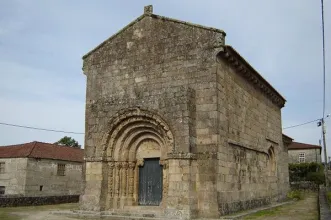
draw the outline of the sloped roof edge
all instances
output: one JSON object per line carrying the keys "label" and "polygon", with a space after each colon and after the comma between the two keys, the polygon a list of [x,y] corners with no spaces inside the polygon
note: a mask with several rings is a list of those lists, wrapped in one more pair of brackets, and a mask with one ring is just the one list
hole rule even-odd
{"label": "sloped roof edge", "polygon": [[33,142],[21,144],[4,146],[0,146],[0,158],[32,158],[51,159],[67,161],[83,162],[84,158],[84,150],[82,149],[65,146],[47,143],[35,141]]}
{"label": "sloped roof edge", "polygon": [[280,107],[284,107],[286,101],[284,97],[270,84],[238,53],[233,47],[229,45],[226,45],[221,47],[218,56],[224,59],[231,65],[235,68],[237,72],[241,73],[243,77],[244,77],[250,81],[258,88],[270,98],[274,103]]}
{"label": "sloped roof edge", "polygon": [[100,48],[109,41],[116,37],[117,36],[130,27],[137,23],[141,20],[146,17],[150,17],[152,18],[159,19],[171,22],[187,25],[189,26],[207,30],[216,32],[224,34],[225,37],[226,33],[222,30],[215,28],[205,26],[193,23],[183,21],[167,17],[154,14],[148,14],[146,13],[140,16],[136,19],[131,22],[123,28],[118,31],[118,32],[111,36],[96,47],[82,57],[84,59]]}
{"label": "sloped roof edge", "polygon": [[317,145],[310,144],[297,142],[291,142],[293,143],[288,146],[288,150],[296,150],[311,149],[320,149],[321,151],[322,147],[321,146]]}

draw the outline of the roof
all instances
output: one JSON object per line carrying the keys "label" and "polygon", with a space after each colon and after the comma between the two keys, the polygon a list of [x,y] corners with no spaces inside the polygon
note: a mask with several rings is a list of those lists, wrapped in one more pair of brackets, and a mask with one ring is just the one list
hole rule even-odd
{"label": "roof", "polygon": [[137,23],[141,20],[146,17],[150,17],[154,19],[158,19],[175,23],[183,24],[189,26],[193,27],[207,30],[224,34],[225,37],[226,33],[222,30],[215,28],[205,26],[188,22],[183,21],[167,17],[145,12],[144,14],[140,16],[136,19],[123,28],[113,35],[100,44],[89,52],[83,56],[83,59],[87,58],[87,57],[100,48],[109,41],[111,40],[130,27]]}
{"label": "roof", "polygon": [[291,144],[293,142],[293,138],[290,137],[284,134],[282,134],[282,137],[283,143],[287,145],[287,146]]}
{"label": "roof", "polygon": [[317,145],[307,144],[305,143],[293,142],[288,146],[288,150],[298,150],[302,149],[300,150],[305,149],[321,149],[321,146]]}
{"label": "roof", "polygon": [[264,93],[276,104],[280,107],[284,107],[286,101],[284,97],[272,86],[241,56],[234,48],[228,45],[225,45],[220,48],[220,51],[218,55],[219,56],[224,59],[228,62],[235,67],[235,68],[243,77],[248,79],[250,81],[258,88]]}
{"label": "roof", "polygon": [[82,149],[54,144],[39,142],[35,141],[33,142],[15,145],[4,146],[0,146],[0,158],[33,158],[52,159],[68,161],[83,162],[84,160],[84,150]]}
{"label": "roof", "polygon": [[283,138],[286,138],[290,140],[292,140],[294,139],[284,134],[282,134]]}

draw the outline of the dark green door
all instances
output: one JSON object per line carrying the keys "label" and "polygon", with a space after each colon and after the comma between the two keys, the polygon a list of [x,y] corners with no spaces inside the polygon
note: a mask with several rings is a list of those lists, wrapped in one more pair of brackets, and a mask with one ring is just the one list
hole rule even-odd
{"label": "dark green door", "polygon": [[162,199],[162,179],[163,174],[162,171],[163,171],[162,167],[159,163],[159,158],[154,158],[150,159],[145,159],[144,162],[144,166],[140,167],[139,170],[139,194],[138,201],[139,205],[145,205],[158,206],[160,203]]}

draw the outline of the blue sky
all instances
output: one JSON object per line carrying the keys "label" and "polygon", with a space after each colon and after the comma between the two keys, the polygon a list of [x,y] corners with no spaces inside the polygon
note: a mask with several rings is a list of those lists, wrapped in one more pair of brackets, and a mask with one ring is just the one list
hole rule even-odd
{"label": "blue sky", "polygon": [[[320,1],[312,0],[249,0],[215,0],[193,1],[186,0],[178,1],[173,0],[165,1],[136,1],[120,0],[114,1],[60,0],[54,1],[34,0],[30,1],[20,0],[0,0],[0,122],[79,132],[84,132],[85,89],[86,79],[82,72],[82,56],[143,13],[143,6],[153,3],[154,13],[221,29],[227,33],[226,43],[233,46],[245,59],[288,100],[282,111],[283,127],[289,126],[320,118],[322,113],[322,45]],[[64,134],[9,127],[0,125],[0,145],[14,144],[32,141],[54,142],[61,138]],[[325,13],[327,85],[326,113],[331,113],[331,52],[331,1],[325,1]],[[300,127],[284,130],[284,133],[292,137],[297,141],[318,144],[322,131],[313,123]],[[327,121],[327,132],[328,150],[331,155],[331,117]],[[69,135],[84,144],[84,135]]]}

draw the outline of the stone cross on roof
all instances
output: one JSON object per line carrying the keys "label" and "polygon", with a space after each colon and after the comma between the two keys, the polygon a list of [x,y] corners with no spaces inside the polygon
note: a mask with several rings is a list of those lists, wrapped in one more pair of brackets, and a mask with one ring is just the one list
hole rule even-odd
{"label": "stone cross on roof", "polygon": [[144,9],[144,14],[153,14],[153,6],[151,5],[147,5],[149,6],[145,6]]}

